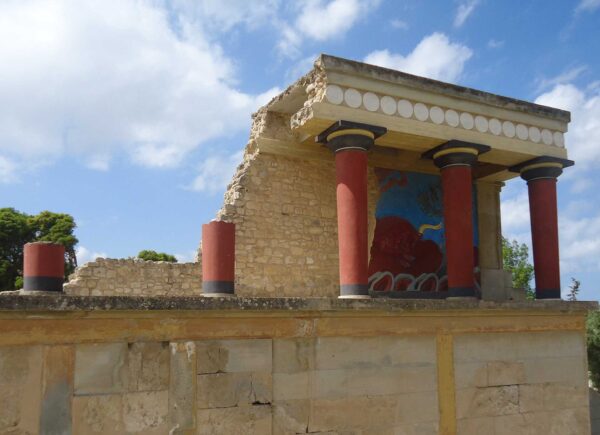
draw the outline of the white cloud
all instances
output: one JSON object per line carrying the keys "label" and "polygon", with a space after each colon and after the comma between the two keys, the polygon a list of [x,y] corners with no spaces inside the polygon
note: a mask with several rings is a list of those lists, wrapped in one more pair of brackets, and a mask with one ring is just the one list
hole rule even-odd
{"label": "white cloud", "polygon": [[600,0],[581,0],[575,10],[576,13],[583,12],[592,12],[599,8],[600,8]]}
{"label": "white cloud", "polygon": [[516,195],[508,199],[501,201],[501,215],[502,231],[505,236],[509,238],[519,238],[519,235],[529,232],[530,226],[530,220],[528,194],[526,188],[522,188],[524,189]]}
{"label": "white cloud", "polygon": [[391,53],[387,49],[372,52],[366,56],[365,62],[410,73],[435,79],[452,82],[458,80],[463,71],[464,65],[473,54],[471,49],[459,43],[450,42],[447,36],[441,33],[434,33],[422,39],[410,54],[404,55]]}
{"label": "white cloud", "polygon": [[479,0],[467,0],[460,3],[458,8],[454,19],[453,24],[455,28],[461,27],[473,12],[478,4],[479,4]]}
{"label": "white cloud", "polygon": [[[9,1],[0,3],[0,102],[0,153],[3,157],[0,166],[3,181],[12,180],[15,169],[50,163],[67,153],[79,156],[90,168],[107,170],[115,152],[125,152],[137,164],[152,167],[175,167],[190,152],[208,141],[239,130],[249,125],[251,112],[257,108],[262,97],[242,92],[235,87],[236,72],[232,62],[206,34],[176,8],[167,8],[156,2],[110,0],[105,2],[59,0],[50,4],[43,2]],[[203,7],[226,27],[233,23],[252,19],[251,6],[239,10],[229,3],[219,11],[217,2],[207,2]],[[237,10],[235,17],[225,18],[226,10]]]}
{"label": "white cloud", "polygon": [[225,188],[231,179],[237,166],[242,162],[243,150],[228,156],[220,155],[213,155],[204,160],[199,166],[199,173],[188,188],[195,191],[204,191],[213,194],[220,192]]}
{"label": "white cloud", "polygon": [[487,47],[491,49],[494,49],[503,47],[505,42],[502,40],[500,40],[490,39],[487,44]]}
{"label": "white cloud", "polygon": [[17,180],[16,170],[16,166],[12,161],[7,158],[0,155],[0,183],[9,183]]}
{"label": "white cloud", "polygon": [[85,247],[80,245],[76,248],[76,252],[77,264],[80,266],[91,261],[93,261],[99,258],[106,258],[107,254],[103,252],[96,252],[92,251]]}
{"label": "white cloud", "polygon": [[536,103],[571,111],[572,121],[569,126],[569,131],[566,135],[566,144],[569,151],[569,157],[575,160],[578,168],[583,170],[588,169],[600,163],[600,118],[600,91],[594,87],[582,90],[571,84],[558,84],[552,90],[539,96],[535,101]]}
{"label": "white cloud", "polygon": [[554,77],[548,78],[542,78],[538,80],[538,93],[546,89],[559,84],[564,84],[572,82],[587,70],[587,66],[581,65],[569,69]]}
{"label": "white cloud", "polygon": [[394,19],[390,21],[391,26],[397,29],[406,30],[410,27],[409,26],[407,22],[399,19]]}
{"label": "white cloud", "polygon": [[300,46],[304,38],[319,41],[323,41],[341,37],[372,9],[379,5],[380,0],[300,0],[294,3],[297,17],[292,26],[285,21],[278,24],[282,35],[278,47],[283,54],[290,57],[297,57],[300,53]]}

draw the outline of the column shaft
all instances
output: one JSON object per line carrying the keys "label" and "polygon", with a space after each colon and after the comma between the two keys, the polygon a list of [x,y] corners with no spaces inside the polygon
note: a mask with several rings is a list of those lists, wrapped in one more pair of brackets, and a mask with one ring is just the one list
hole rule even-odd
{"label": "column shaft", "polygon": [[225,296],[234,294],[235,264],[235,224],[221,221],[213,221],[202,226],[202,288],[203,296]]}
{"label": "column shaft", "polygon": [[341,292],[342,296],[353,296],[368,295],[368,219],[367,196],[367,153],[363,150],[350,149],[337,152],[335,156],[336,176],[339,255],[339,263]]}
{"label": "column shaft", "polygon": [[445,228],[447,267],[449,296],[475,296],[474,287],[474,263],[473,240],[472,181],[471,169],[470,165],[450,165],[441,170],[443,194],[444,222]]}
{"label": "column shaft", "polygon": [[532,242],[536,289],[536,298],[560,298],[560,279],[557,207],[556,178],[540,178],[528,181]]}

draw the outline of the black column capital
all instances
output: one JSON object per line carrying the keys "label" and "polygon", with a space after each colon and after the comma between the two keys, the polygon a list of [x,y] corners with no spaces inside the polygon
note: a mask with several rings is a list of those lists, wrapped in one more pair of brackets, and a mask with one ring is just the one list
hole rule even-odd
{"label": "black column capital", "polygon": [[557,179],[562,173],[564,168],[569,167],[574,165],[574,161],[550,156],[541,156],[516,165],[509,168],[510,172],[518,172],[523,179],[528,182],[539,179]]}
{"label": "black column capital", "polygon": [[340,120],[333,124],[315,138],[316,142],[324,144],[334,153],[344,150],[357,150],[368,151],[373,145],[376,139],[387,132],[387,128],[349,121]]}
{"label": "black column capital", "polygon": [[422,154],[422,158],[431,159],[438,168],[444,168],[450,166],[473,166],[477,161],[478,156],[483,153],[487,152],[491,149],[490,146],[468,142],[457,140],[451,140],[428,151]]}

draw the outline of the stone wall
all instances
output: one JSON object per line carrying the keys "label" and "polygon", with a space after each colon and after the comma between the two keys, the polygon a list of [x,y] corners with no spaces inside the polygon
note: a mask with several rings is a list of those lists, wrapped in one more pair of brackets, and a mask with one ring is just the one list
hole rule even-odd
{"label": "stone wall", "polygon": [[[553,311],[536,308],[534,303],[524,303],[517,309],[496,305],[484,308],[425,310],[442,304],[396,301],[389,307],[375,302],[302,301],[285,303],[265,299],[195,301],[189,297],[183,306],[196,306],[196,310],[173,308],[176,298],[169,298],[163,310],[110,310],[111,298],[103,298],[93,310],[95,297],[69,302],[67,297],[57,301],[55,311],[6,311],[7,301],[17,302],[16,296],[2,296],[0,313],[0,434],[68,433],[84,434],[241,434],[254,435],[315,433],[435,435],[535,434],[590,435],[583,313],[570,313],[567,303],[558,303]],[[88,311],[72,311],[77,304],[86,304]],[[141,308],[159,301],[139,302]]]}
{"label": "stone wall", "polygon": [[76,268],[75,273],[71,275],[68,283],[64,285],[64,292],[69,295],[90,296],[114,295],[147,296],[192,296],[201,294],[201,263],[178,263],[146,261],[138,259],[104,259],[100,258]]}

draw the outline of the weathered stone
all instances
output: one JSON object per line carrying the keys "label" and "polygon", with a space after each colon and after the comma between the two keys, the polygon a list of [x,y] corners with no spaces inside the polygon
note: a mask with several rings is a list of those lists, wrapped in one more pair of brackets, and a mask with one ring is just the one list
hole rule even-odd
{"label": "weathered stone", "polygon": [[127,391],[128,383],[128,372],[127,361],[128,347],[127,343],[105,343],[100,344],[81,344],[76,347],[75,366],[75,395],[98,394],[107,394],[123,392]]}
{"label": "weathered stone", "polygon": [[75,396],[73,399],[73,434],[87,434],[110,435],[117,433],[123,433],[125,430],[123,422],[123,403],[121,395],[101,395],[97,396]]}
{"label": "weathered stone", "polygon": [[197,403],[198,409],[213,408],[223,408],[237,406],[246,406],[256,404],[268,404],[272,402],[272,381],[270,373],[218,373],[212,374],[199,375],[197,381]]}
{"label": "weathered stone", "polygon": [[164,390],[168,389],[169,379],[169,360],[170,358],[168,342],[141,342],[129,344],[128,363],[128,380],[129,384],[128,391],[151,391]]}
{"label": "weathered stone", "polygon": [[251,339],[249,340],[228,340],[197,342],[198,356],[198,374],[207,374],[221,372],[272,372],[272,341],[269,339]]}
{"label": "weathered stone", "polygon": [[295,373],[314,369],[315,340],[311,338],[299,338],[297,339],[277,339],[273,340],[273,373]]}
{"label": "weathered stone", "polygon": [[74,352],[73,346],[63,345],[47,347],[44,350],[44,357],[42,379],[42,394],[40,424],[40,433],[49,435],[70,434],[72,431],[72,414],[71,399],[73,392]]}
{"label": "weathered stone", "polygon": [[493,361],[487,363],[487,386],[497,386],[519,384],[525,383],[525,375],[524,364],[521,362],[505,361]]}
{"label": "weathered stone", "polygon": [[168,414],[169,404],[168,400],[169,396],[167,391],[160,391],[156,392],[148,392],[130,393],[123,395],[123,420],[126,431],[130,433],[138,433],[142,432],[149,435],[156,434],[156,435],[168,433]]}
{"label": "weathered stone", "polygon": [[456,398],[457,418],[460,419],[470,417],[497,416],[511,414],[515,414],[519,412],[519,405],[518,386],[489,387],[459,390],[456,393]]}
{"label": "weathered stone", "polygon": [[304,400],[277,400],[273,405],[273,415],[272,419],[273,427],[273,435],[294,435],[300,433],[306,433],[308,429],[310,410],[310,401],[306,399]]}
{"label": "weathered stone", "polygon": [[256,435],[270,435],[272,432],[272,413],[270,405],[258,405],[252,406],[199,410],[197,416],[197,433],[200,435],[229,435],[233,434]]}
{"label": "weathered stone", "polygon": [[169,396],[169,430],[173,430],[173,434],[183,434],[196,428],[196,388],[197,368],[196,364],[197,360],[196,346],[194,342],[186,342],[184,343],[170,343],[170,373]]}
{"label": "weathered stone", "polygon": [[379,396],[377,397],[359,397],[328,399],[317,399],[313,401],[309,424],[309,432],[324,431],[341,431],[346,430],[369,429],[366,433],[373,433],[376,428],[387,427],[392,427],[397,413],[397,398],[388,396]]}

